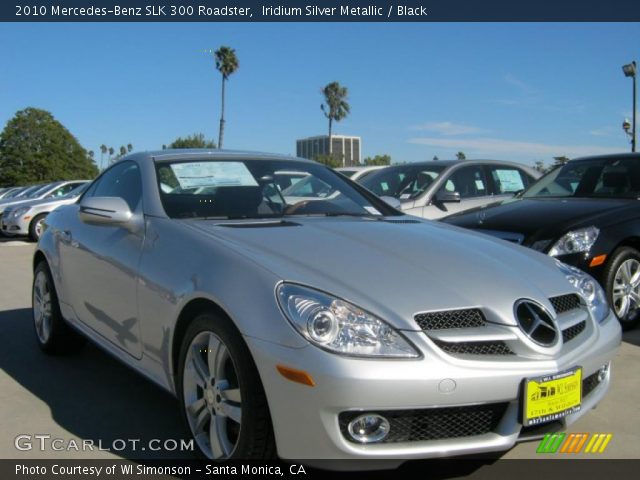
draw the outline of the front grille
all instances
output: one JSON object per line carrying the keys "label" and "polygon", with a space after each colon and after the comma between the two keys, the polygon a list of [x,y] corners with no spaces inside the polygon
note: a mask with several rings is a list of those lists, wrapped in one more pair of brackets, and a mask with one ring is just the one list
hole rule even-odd
{"label": "front grille", "polygon": [[452,310],[417,314],[414,318],[419,327],[423,330],[440,330],[445,329],[468,328],[480,327],[484,326],[486,321],[482,312],[478,309],[465,309],[461,310]]}
{"label": "front grille", "polygon": [[561,314],[566,312],[580,308],[580,300],[578,294],[568,294],[559,296],[551,298],[550,297],[550,301],[555,310],[557,314]]}
{"label": "front grille", "polygon": [[435,344],[444,351],[449,354],[488,355],[512,355],[515,353],[502,341],[489,341],[467,342],[445,342],[432,339]]}
{"label": "front grille", "polygon": [[582,396],[585,397],[591,393],[600,383],[598,376],[600,372],[596,372],[583,379],[582,384]]}
{"label": "front grille", "polygon": [[562,331],[563,343],[567,343],[568,342],[577,336],[585,329],[586,325],[586,321],[584,321],[565,329]]}
{"label": "front grille", "polygon": [[[507,407],[507,403],[499,403],[486,405],[390,411],[375,411],[389,421],[390,426],[389,435],[380,443],[391,443],[446,439],[476,436],[486,434],[495,430]],[[339,422],[342,433],[346,439],[356,443],[348,433],[347,427],[350,421],[366,412],[342,412],[339,416]]]}

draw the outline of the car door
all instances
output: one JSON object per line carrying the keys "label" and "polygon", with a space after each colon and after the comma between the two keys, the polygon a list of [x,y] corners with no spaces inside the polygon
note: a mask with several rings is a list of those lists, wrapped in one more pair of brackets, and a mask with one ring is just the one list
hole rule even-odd
{"label": "car door", "polygon": [[120,348],[137,358],[141,357],[142,351],[137,308],[137,270],[144,239],[144,224],[142,210],[142,190],[140,170],[135,162],[126,161],[118,163],[105,172],[85,193],[76,207],[78,212],[84,201],[92,197],[120,197],[124,199],[133,213],[133,219],[125,225],[87,223],[77,213],[67,216],[66,225],[59,241],[60,260],[66,300],[73,309],[77,319]]}
{"label": "car door", "polygon": [[[468,166],[458,167],[445,177],[438,192],[434,196],[429,204],[424,207],[422,216],[431,219],[437,219],[479,206],[483,205],[492,201],[492,193],[488,184],[485,172],[481,165],[470,165]],[[436,199],[439,192],[446,193],[458,193],[460,196],[460,202],[441,202]]]}

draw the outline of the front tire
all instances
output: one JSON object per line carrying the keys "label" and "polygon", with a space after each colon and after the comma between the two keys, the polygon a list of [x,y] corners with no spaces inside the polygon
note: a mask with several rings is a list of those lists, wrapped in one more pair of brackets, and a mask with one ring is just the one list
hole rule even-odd
{"label": "front tire", "polygon": [[86,342],[85,338],[72,329],[63,318],[60,311],[57,294],[49,268],[45,261],[41,261],[34,271],[34,278],[32,290],[32,312],[37,343],[44,352],[50,354],[63,354],[74,353],[81,349]]}
{"label": "front tire", "polygon": [[623,330],[629,330],[637,326],[640,321],[640,252],[630,247],[621,247],[614,252],[604,274],[606,289],[609,302],[620,322]]}
{"label": "front tire", "polygon": [[198,315],[188,327],[181,344],[177,383],[177,390],[183,417],[194,438],[200,452],[204,457],[214,460],[241,459],[269,459],[275,457],[275,444],[267,401],[258,372],[247,347],[240,335],[228,319],[208,313]]}
{"label": "front tire", "polygon": [[36,243],[39,239],[42,232],[42,227],[43,222],[47,215],[47,213],[42,213],[35,216],[32,220],[29,226],[29,238]]}

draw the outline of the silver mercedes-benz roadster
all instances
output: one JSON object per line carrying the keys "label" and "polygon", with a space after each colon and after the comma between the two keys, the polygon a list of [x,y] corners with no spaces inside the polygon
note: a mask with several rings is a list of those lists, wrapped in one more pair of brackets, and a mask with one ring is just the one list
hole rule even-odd
{"label": "silver mercedes-benz roadster", "polygon": [[[599,284],[586,274],[532,250],[458,228],[404,215],[349,179],[318,163],[284,156],[226,151],[169,150],[129,155],[101,174],[74,204],[58,208],[48,216],[34,257],[33,314],[37,342],[46,353],[75,352],[87,337],[137,371],[176,395],[200,453],[209,458],[376,459],[395,465],[408,459],[448,456],[505,450],[520,441],[563,429],[595,406],[604,397],[610,383],[611,361],[622,335]],[[282,186],[291,184],[292,172],[326,185],[330,195],[304,197],[304,188],[288,199]]]}

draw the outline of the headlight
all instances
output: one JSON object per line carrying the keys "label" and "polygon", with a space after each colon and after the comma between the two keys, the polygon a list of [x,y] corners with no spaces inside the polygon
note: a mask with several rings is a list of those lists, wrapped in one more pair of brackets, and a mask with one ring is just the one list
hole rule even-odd
{"label": "headlight", "polygon": [[6,214],[12,218],[17,218],[22,216],[27,213],[30,209],[30,207],[20,207],[15,210],[11,212]]}
{"label": "headlight", "polygon": [[606,319],[609,313],[609,307],[604,290],[602,288],[595,279],[585,272],[562,262],[556,260],[557,265],[564,274],[569,282],[574,286],[585,301],[594,318],[601,324]]}
{"label": "headlight", "polygon": [[334,353],[353,356],[399,358],[418,358],[420,353],[398,332],[385,322],[371,314],[343,300],[313,289],[297,285],[284,283],[278,287],[277,296],[280,306],[288,319],[299,333],[313,344]]}
{"label": "headlight", "polygon": [[548,253],[549,256],[554,256],[584,252],[588,252],[591,248],[597,239],[599,234],[599,229],[594,226],[593,226],[571,231],[562,236],[552,247]]}

